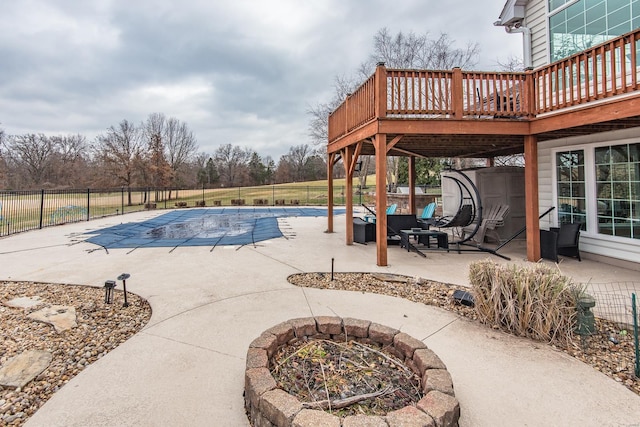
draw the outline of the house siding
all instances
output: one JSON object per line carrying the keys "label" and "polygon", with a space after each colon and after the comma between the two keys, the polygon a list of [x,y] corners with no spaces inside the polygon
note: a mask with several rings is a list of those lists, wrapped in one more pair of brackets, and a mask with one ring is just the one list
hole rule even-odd
{"label": "house siding", "polygon": [[546,0],[533,0],[528,3],[525,10],[526,17],[525,24],[532,31],[532,44],[531,48],[532,54],[532,66],[536,68],[547,64],[549,59],[547,44],[547,13]]}
{"label": "house siding", "polygon": [[[619,141],[628,140],[640,140],[640,127],[616,131],[594,134],[580,137],[564,138],[556,140],[540,142],[538,146],[538,161],[539,167],[538,180],[540,213],[546,211],[549,207],[558,205],[554,199],[554,186],[553,155],[555,149],[562,148],[569,150],[573,147],[585,148],[590,145],[604,142],[614,144]],[[588,229],[581,233],[580,244],[580,251],[637,263],[640,258],[640,240],[599,235],[592,230]],[[554,212],[540,220],[540,227],[544,229],[557,225],[557,213]]]}

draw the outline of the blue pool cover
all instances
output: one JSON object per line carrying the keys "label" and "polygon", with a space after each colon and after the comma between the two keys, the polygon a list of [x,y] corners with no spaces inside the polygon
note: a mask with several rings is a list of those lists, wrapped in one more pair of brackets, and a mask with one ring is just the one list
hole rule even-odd
{"label": "blue pool cover", "polygon": [[[245,245],[283,236],[278,226],[277,218],[297,216],[304,217],[327,216],[327,208],[289,208],[279,207],[277,208],[236,208],[182,209],[169,212],[152,219],[137,223],[127,223],[94,231],[86,241],[108,249],[115,248],[163,247],[196,246]],[[335,214],[344,213],[344,209],[334,209]]]}

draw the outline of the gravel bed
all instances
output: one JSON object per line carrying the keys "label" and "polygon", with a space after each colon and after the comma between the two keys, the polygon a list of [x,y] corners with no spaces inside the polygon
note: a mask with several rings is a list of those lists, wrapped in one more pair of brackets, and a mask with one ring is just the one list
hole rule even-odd
{"label": "gravel bed", "polygon": [[[27,350],[44,350],[52,353],[52,361],[48,368],[22,389],[0,389],[0,426],[8,425],[15,426],[22,425],[58,390],[85,368],[121,344],[146,325],[151,315],[151,309],[147,301],[132,293],[127,294],[130,307],[123,308],[124,297],[122,291],[115,290],[113,304],[104,304],[104,289],[90,286],[0,281],[0,323],[2,331],[0,338],[0,367],[11,358]],[[28,319],[26,315],[49,305],[75,306],[77,327],[58,334],[51,325]],[[14,308],[1,304],[14,298],[39,296],[43,304],[28,308]]]}

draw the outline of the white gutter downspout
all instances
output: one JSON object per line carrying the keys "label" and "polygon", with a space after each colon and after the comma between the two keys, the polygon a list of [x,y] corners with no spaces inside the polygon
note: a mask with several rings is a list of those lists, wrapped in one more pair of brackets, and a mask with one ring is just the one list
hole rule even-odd
{"label": "white gutter downspout", "polygon": [[513,33],[523,33],[523,57],[524,66],[526,70],[532,69],[532,61],[531,38],[531,30],[529,27],[523,26],[521,22],[514,25],[505,25],[504,27],[506,32],[510,34]]}

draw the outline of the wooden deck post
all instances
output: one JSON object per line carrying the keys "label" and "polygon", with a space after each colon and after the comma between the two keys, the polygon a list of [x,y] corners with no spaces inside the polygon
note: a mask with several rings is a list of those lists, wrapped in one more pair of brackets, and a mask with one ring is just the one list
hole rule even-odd
{"label": "wooden deck post", "polygon": [[527,253],[527,259],[532,262],[537,262],[540,258],[540,238],[539,215],[538,178],[538,165],[537,138],[533,135],[524,136],[525,177],[526,231]]}
{"label": "wooden deck post", "polygon": [[409,213],[416,215],[416,208],[415,185],[416,178],[415,173],[415,156],[409,156],[408,161],[408,170],[409,192]]}
{"label": "wooden deck post", "polygon": [[[382,117],[386,117],[387,103],[387,74],[385,64],[384,62],[379,62],[376,69],[375,74],[375,89],[374,93],[375,111],[375,117],[381,118]],[[386,141],[386,135],[385,138]]]}
{"label": "wooden deck post", "polygon": [[458,67],[453,68],[451,95],[451,100],[452,104],[453,116],[456,119],[463,119],[463,89],[462,70]]}
{"label": "wooden deck post", "polygon": [[345,169],[346,182],[345,183],[345,206],[346,214],[345,218],[346,224],[345,223],[346,235],[346,245],[353,245],[353,184],[352,180],[353,174],[353,169],[351,165],[354,160],[354,146],[347,146],[343,151],[343,162]]}
{"label": "wooden deck post", "polygon": [[386,176],[387,171],[386,156],[386,134],[378,134],[375,135],[374,145],[375,149],[376,175],[376,232],[377,254],[377,266],[387,266],[387,218],[386,211],[387,199]]}
{"label": "wooden deck post", "polygon": [[327,170],[328,191],[327,198],[327,233],[334,233],[334,219],[333,217],[334,205],[333,192],[334,194],[333,169],[335,157],[335,152],[328,155]]}

